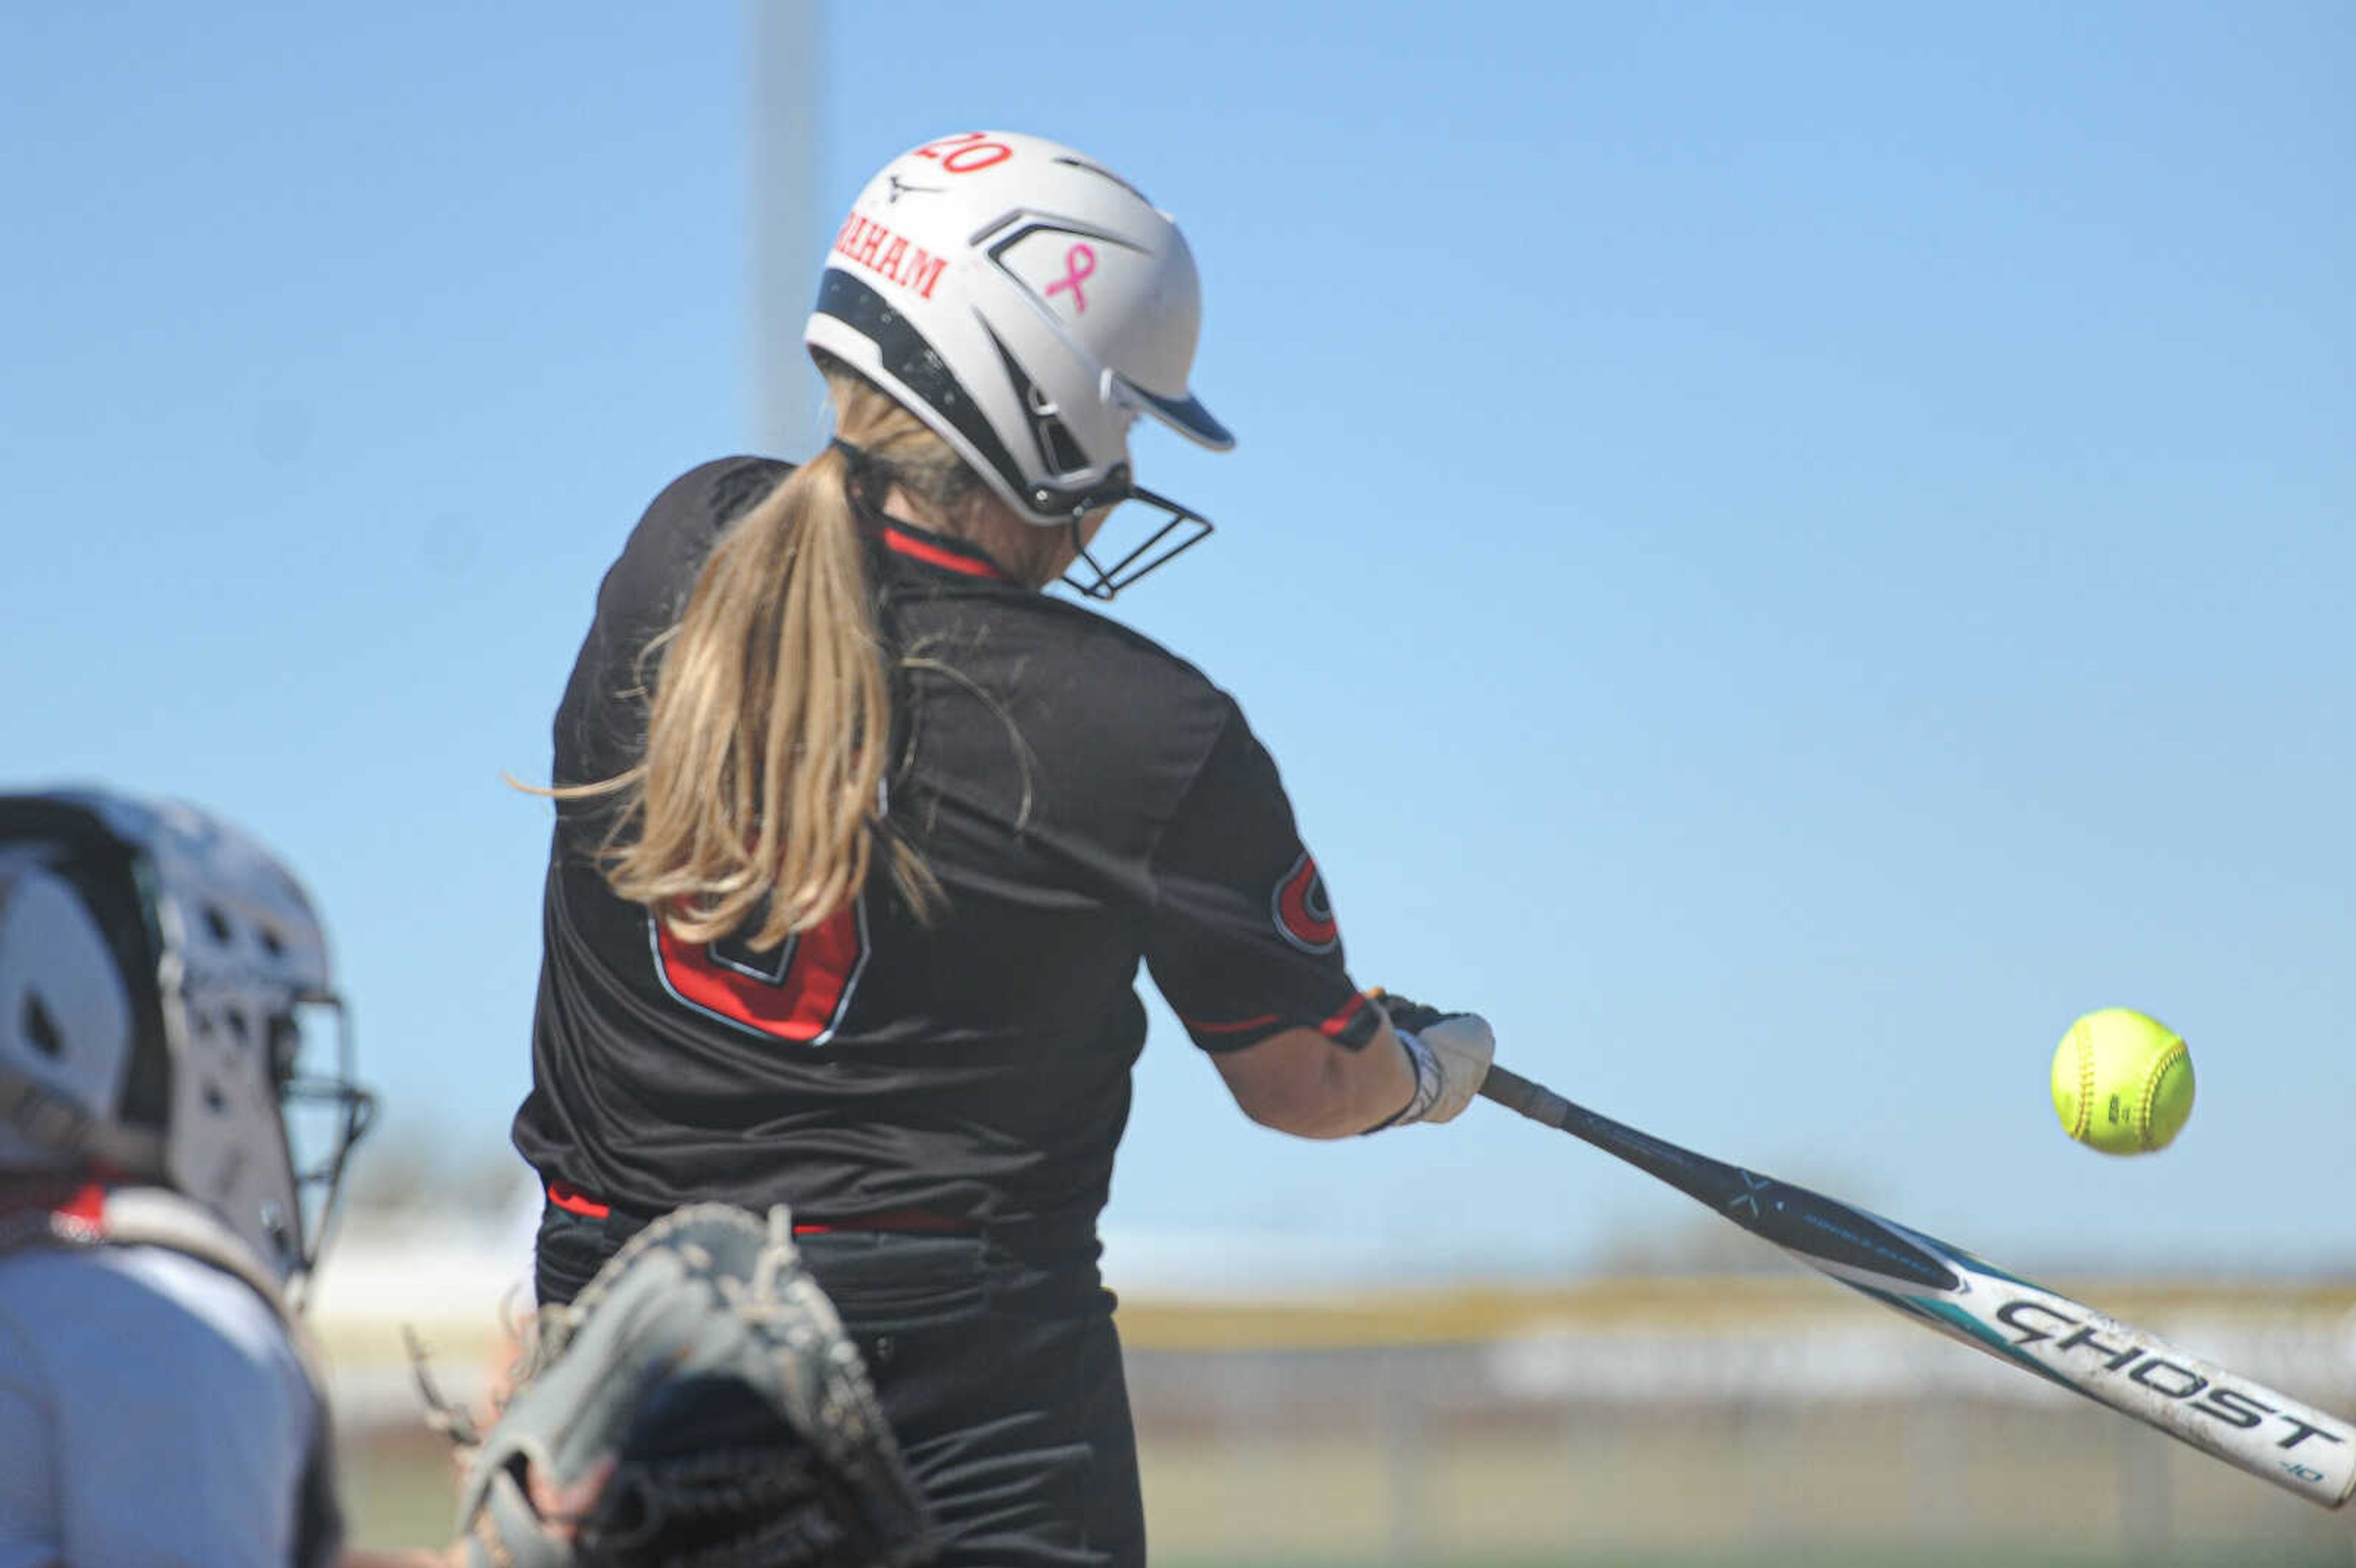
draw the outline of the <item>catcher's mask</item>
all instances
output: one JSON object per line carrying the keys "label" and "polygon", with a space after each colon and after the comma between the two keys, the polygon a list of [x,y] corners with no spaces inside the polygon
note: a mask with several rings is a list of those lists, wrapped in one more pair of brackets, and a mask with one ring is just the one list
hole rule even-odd
{"label": "catcher's mask", "polygon": [[1083,549],[1065,582],[1087,597],[1104,601],[1211,533],[1207,518],[1133,483],[1128,443],[1131,425],[1146,414],[1213,451],[1231,448],[1235,439],[1187,387],[1200,322],[1200,284],[1191,251],[1174,222],[1124,179],[1066,145],[1013,132],[966,132],[925,144],[893,161],[861,193],[833,241],[804,337],[814,354],[850,364],[928,424],[1020,516],[1036,526],[1071,528],[1076,545],[1087,515],[1133,500],[1165,515],[1145,539],[1107,564]]}
{"label": "catcher's mask", "polygon": [[333,988],[325,935],[300,885],[282,864],[237,828],[191,807],[95,789],[0,796],[0,1168],[78,1172],[164,1185],[208,1206],[284,1282],[308,1272],[324,1248],[348,1151],[369,1125],[374,1100],[352,1080],[352,1045],[344,1006]]}

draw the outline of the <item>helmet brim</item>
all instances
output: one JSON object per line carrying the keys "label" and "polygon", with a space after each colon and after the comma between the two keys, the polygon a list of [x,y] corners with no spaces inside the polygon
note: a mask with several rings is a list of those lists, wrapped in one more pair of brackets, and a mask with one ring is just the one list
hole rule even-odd
{"label": "helmet brim", "polygon": [[1133,383],[1126,383],[1130,391],[1146,410],[1186,437],[1215,452],[1231,450],[1236,443],[1233,434],[1191,393],[1182,399],[1162,398]]}

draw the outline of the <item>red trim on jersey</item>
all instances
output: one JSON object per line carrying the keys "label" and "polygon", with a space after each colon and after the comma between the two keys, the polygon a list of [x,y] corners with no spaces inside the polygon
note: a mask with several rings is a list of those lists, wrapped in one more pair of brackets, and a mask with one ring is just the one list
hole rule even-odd
{"label": "red trim on jersey", "polygon": [[1362,996],[1353,996],[1339,1010],[1317,1026],[1320,1032],[1331,1037],[1338,1036],[1344,1031],[1356,1018],[1362,1009],[1370,1005],[1367,998]]}
{"label": "red trim on jersey", "polygon": [[585,1217],[602,1219],[607,1217],[611,1211],[610,1206],[587,1196],[566,1183],[552,1181],[547,1184],[547,1195],[550,1202],[561,1210]]}
{"label": "red trim on jersey", "polygon": [[[978,1234],[980,1228],[971,1221],[920,1209],[897,1209],[844,1217],[839,1220],[796,1222],[792,1227],[793,1234],[806,1235],[853,1231],[948,1234]],[[604,1219],[612,1213],[611,1206],[587,1195],[566,1183],[552,1181],[545,1186],[549,1201],[561,1210],[588,1218]]]}
{"label": "red trim on jersey", "polygon": [[841,1232],[875,1232],[955,1234],[979,1234],[981,1228],[969,1221],[918,1209],[900,1209],[845,1217],[840,1220],[797,1222],[791,1227],[796,1235],[821,1234]]}
{"label": "red trim on jersey", "polygon": [[[1194,1034],[1214,1036],[1240,1034],[1283,1024],[1283,1015],[1271,1013],[1231,1022],[1207,1022],[1181,1015],[1181,1021]],[[1368,1004],[1367,997],[1354,996],[1331,1016],[1312,1026],[1319,1032],[1330,1038],[1336,1037],[1347,1031]]]}
{"label": "red trim on jersey", "polygon": [[1181,1016],[1181,1021],[1192,1031],[1202,1034],[1217,1035],[1237,1034],[1281,1023],[1281,1015],[1271,1013],[1236,1021],[1215,1023]]}
{"label": "red trim on jersey", "polygon": [[905,525],[889,521],[881,531],[885,546],[896,553],[963,575],[1004,582],[1013,581],[994,562],[960,542],[926,536]]}

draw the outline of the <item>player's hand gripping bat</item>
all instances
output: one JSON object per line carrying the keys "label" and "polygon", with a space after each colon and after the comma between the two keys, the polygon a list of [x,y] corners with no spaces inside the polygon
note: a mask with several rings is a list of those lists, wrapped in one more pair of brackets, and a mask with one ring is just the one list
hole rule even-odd
{"label": "player's hand gripping bat", "polygon": [[1503,1067],[1492,1066],[1479,1093],[1488,1099],[1590,1143],[1655,1177],[1846,1285],[1999,1359],[2072,1390],[2328,1508],[2340,1508],[2356,1489],[2356,1426],[2174,1348],[2158,1338],[2007,1273],[1942,1242],[1813,1192],[1685,1150],[1581,1107]]}

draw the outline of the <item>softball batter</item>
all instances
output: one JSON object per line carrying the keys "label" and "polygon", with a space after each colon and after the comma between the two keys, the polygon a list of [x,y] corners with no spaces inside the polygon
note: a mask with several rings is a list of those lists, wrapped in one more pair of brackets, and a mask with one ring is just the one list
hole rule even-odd
{"label": "softball batter", "polygon": [[[1196,270],[1179,229],[1124,179],[1064,145],[1013,133],[968,133],[913,149],[870,182],[834,240],[806,336],[829,384],[837,439],[808,464],[731,458],[687,473],[657,497],[608,574],[554,725],[557,796],[530,1091],[514,1137],[549,1187],[536,1268],[542,1302],[564,1302],[635,1230],[691,1200],[792,1206],[804,1253],[858,1339],[953,1564],[1140,1564],[1146,1559],[1129,1411],[1096,1236],[1146,1023],[1134,987],[1140,961],[1249,1116],[1283,1131],[1327,1138],[1456,1115],[1487,1070],[1491,1031],[1477,1017],[1366,999],[1345,972],[1340,933],[1272,763],[1231,698],[1164,648],[1044,589],[1061,580],[1101,600],[1204,537],[1208,522],[1133,483],[1127,438],[1141,416],[1216,450],[1233,439],[1187,388],[1200,316]],[[1128,501],[1167,519],[1144,547],[1108,561],[1091,549],[1109,510]]]}

